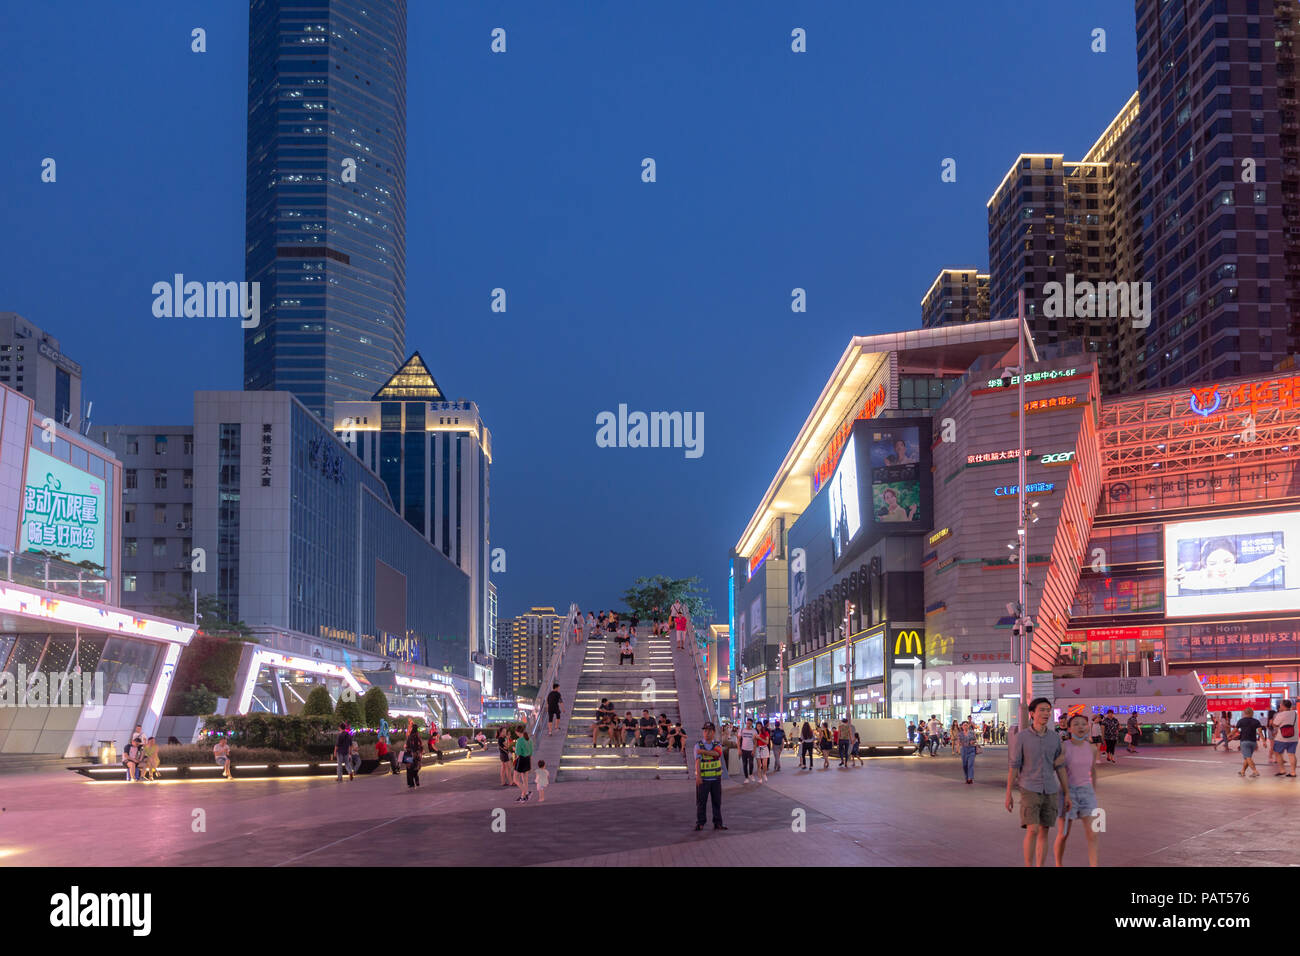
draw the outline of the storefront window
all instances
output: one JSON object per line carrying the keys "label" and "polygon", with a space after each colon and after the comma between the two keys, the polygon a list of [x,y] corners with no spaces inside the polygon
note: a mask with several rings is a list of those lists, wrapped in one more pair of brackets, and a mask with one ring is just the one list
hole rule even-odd
{"label": "storefront window", "polygon": [[130,692],[132,684],[149,684],[160,648],[155,644],[118,638],[110,638],[101,659],[101,668],[105,673],[105,688],[107,693],[125,694]]}

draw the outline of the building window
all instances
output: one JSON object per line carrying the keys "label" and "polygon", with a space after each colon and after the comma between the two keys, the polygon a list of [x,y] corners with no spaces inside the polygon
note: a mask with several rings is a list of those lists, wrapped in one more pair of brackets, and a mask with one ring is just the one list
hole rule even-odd
{"label": "building window", "polygon": [[161,592],[166,590],[166,572],[153,572],[152,577],[152,588],[154,592]]}
{"label": "building window", "polygon": [[134,523],[136,510],[134,504],[126,504],[124,507],[124,523]]}
{"label": "building window", "polygon": [[165,455],[167,451],[167,436],[163,435],[156,435],[154,441],[155,455]]}
{"label": "building window", "polygon": [[193,471],[190,469],[185,469],[183,475],[183,487],[186,489],[191,489],[194,487],[193,478]]}
{"label": "building window", "polygon": [[193,454],[193,436],[188,435],[183,438],[183,454],[189,456]]}
{"label": "building window", "polygon": [[124,541],[124,557],[135,558],[138,552],[138,540],[134,538],[126,538]]}
{"label": "building window", "polygon": [[139,443],[137,435],[128,435],[126,443],[126,454],[131,455],[139,455]]}
{"label": "building window", "polygon": [[154,489],[165,490],[167,487],[167,474],[166,470],[160,469],[155,471],[154,478]]}
{"label": "building window", "polygon": [[128,490],[133,490],[137,488],[137,473],[136,469],[125,469],[124,474],[124,487]]}
{"label": "building window", "polygon": [[163,538],[153,538],[152,552],[154,557],[161,557],[165,558],[167,555],[167,541]]}
{"label": "building window", "polygon": [[166,507],[163,505],[156,505],[154,509],[154,524],[166,524]]}
{"label": "building window", "polygon": [[125,574],[123,578],[123,592],[135,592],[137,588],[137,576],[134,574]]}

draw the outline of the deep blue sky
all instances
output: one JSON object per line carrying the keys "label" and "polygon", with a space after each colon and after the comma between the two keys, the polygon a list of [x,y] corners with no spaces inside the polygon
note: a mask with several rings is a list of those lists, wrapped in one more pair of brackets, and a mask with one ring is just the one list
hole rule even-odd
{"label": "deep blue sky", "polygon": [[[726,558],[850,336],[917,327],[920,298],[941,265],[987,265],[986,201],[1019,152],[1060,151],[1077,160],[1137,87],[1132,0],[1088,4],[819,2],[461,3],[412,0],[408,44],[407,351],[420,350],[449,397],[477,400],[495,437],[491,544],[507,549],[507,573],[495,576],[504,616],[536,603],[609,607],[637,574],[702,575],[721,621],[726,615]],[[247,6],[238,2],[151,0],[121,4],[47,0],[0,9],[0,168],[5,226],[0,232],[0,309],[17,311],[58,338],[82,365],[97,424],[191,422],[193,390],[240,387],[243,341],[236,322],[152,318],[150,286],[179,272],[208,280],[243,277]],[[705,456],[687,461],[680,450],[598,449],[595,416],[624,402],[632,409],[704,412]],[[190,29],[207,29],[208,53],[190,53]],[[794,286],[808,290],[807,315],[789,311]],[[490,53],[490,30],[507,29],[508,53]],[[57,159],[58,183],[40,183],[40,160]],[[490,312],[490,289],[507,289],[508,313]],[[658,161],[658,183],[639,181],[644,156]],[[808,53],[790,52],[792,28],[807,30]],[[957,159],[957,183],[940,182],[942,158]],[[1089,51],[1093,28],[1107,29],[1107,53]]]}

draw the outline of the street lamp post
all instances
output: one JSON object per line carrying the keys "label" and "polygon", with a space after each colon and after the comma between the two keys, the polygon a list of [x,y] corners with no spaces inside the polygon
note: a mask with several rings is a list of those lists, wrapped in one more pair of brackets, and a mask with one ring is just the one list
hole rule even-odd
{"label": "street lamp post", "polygon": [[779,646],[777,678],[778,686],[778,721],[783,720],[784,712],[784,654],[786,646],[783,641]]}
{"label": "street lamp post", "polygon": [[851,685],[853,668],[852,655],[852,646],[850,638],[851,618],[853,604],[846,599],[845,604],[844,630],[845,640],[845,703],[846,713],[852,720],[852,696]]}
{"label": "street lamp post", "polygon": [[1013,655],[1019,664],[1019,689],[1018,726],[1022,729],[1028,726],[1028,704],[1032,690],[1032,675],[1029,652],[1028,595],[1028,570],[1026,485],[1027,475],[1025,384],[1027,372],[1025,330],[1025,298],[1023,287],[1018,294],[1018,412],[1019,436],[1018,471],[1018,580],[1017,621],[1014,637],[1017,646],[1013,648]]}

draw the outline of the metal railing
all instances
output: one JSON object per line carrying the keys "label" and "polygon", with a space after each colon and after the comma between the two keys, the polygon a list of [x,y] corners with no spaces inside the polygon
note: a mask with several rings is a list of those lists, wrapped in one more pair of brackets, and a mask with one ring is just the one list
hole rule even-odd
{"label": "metal railing", "polygon": [[3,565],[7,581],[65,595],[102,603],[108,601],[108,582],[106,578],[79,566],[56,559],[36,554],[5,551]]}
{"label": "metal railing", "polygon": [[691,651],[692,660],[698,681],[705,711],[706,720],[716,726],[718,722],[714,713],[713,702],[708,690],[708,683],[706,669],[698,640],[697,641],[693,622],[688,615],[687,620],[687,637]]}
{"label": "metal railing", "polygon": [[573,641],[573,631],[580,615],[576,603],[571,603],[563,625],[560,642],[554,653],[539,686],[535,704],[535,713],[531,735],[536,738],[545,717],[545,701],[552,685],[555,681],[565,653]]}

